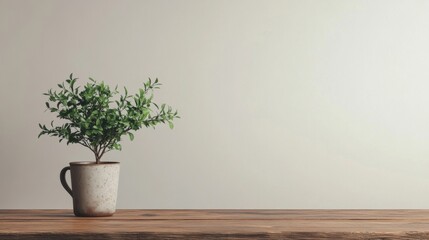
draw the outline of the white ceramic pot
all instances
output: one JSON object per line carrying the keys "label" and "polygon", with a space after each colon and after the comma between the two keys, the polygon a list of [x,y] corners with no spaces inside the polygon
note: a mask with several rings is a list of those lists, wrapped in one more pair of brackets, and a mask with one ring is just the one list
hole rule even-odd
{"label": "white ceramic pot", "polygon": [[[63,168],[60,174],[60,179],[63,186],[68,193],[72,196],[74,213],[76,216],[87,217],[110,216],[115,213],[118,188],[120,166],[119,162],[102,162],[98,164],[94,162],[71,162],[70,166]],[[70,169],[72,185],[72,188],[69,187],[66,181],[65,177],[66,171]]]}

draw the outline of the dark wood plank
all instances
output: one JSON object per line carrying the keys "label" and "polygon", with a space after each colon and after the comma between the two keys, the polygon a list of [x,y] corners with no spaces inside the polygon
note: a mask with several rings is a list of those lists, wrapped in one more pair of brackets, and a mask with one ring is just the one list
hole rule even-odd
{"label": "dark wood plank", "polygon": [[416,239],[429,239],[429,210],[119,210],[113,217],[89,218],[82,218],[74,217],[71,210],[0,210],[0,239],[253,239]]}

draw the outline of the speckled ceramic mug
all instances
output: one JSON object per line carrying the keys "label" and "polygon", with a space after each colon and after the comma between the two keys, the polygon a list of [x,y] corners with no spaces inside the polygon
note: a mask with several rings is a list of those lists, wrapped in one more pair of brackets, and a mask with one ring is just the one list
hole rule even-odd
{"label": "speckled ceramic mug", "polygon": [[[60,174],[60,179],[63,186],[68,193],[72,196],[74,213],[76,216],[85,217],[112,216],[115,213],[116,207],[117,192],[118,188],[120,166],[119,162],[102,162],[98,164],[94,162],[71,162],[69,166],[63,168]],[[65,174],[70,169],[72,185],[71,189],[65,180]]]}

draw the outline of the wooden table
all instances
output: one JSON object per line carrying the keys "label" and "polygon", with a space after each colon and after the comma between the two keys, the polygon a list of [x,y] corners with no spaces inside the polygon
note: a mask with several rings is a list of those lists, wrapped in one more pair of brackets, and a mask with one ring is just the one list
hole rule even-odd
{"label": "wooden table", "polygon": [[112,217],[90,218],[82,218],[74,217],[71,210],[0,210],[0,239],[148,239],[429,239],[429,210],[120,210]]}

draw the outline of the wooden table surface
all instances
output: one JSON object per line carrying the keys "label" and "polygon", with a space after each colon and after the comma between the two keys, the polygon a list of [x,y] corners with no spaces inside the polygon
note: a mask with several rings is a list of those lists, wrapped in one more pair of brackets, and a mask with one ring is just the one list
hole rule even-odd
{"label": "wooden table surface", "polygon": [[429,239],[429,210],[119,210],[113,217],[85,218],[74,217],[71,210],[0,210],[0,239],[164,239]]}

